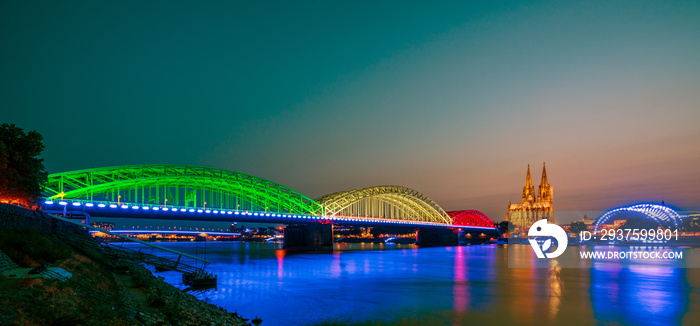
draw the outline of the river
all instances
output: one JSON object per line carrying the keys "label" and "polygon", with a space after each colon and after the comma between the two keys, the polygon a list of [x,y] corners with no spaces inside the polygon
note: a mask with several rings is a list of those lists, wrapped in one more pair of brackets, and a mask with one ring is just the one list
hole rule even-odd
{"label": "river", "polygon": [[[196,297],[251,319],[261,317],[264,325],[364,324],[447,325],[487,324],[560,325],[620,324],[627,325],[655,325],[700,324],[700,269],[662,268],[628,268],[582,269],[560,268],[516,269],[508,267],[508,250],[502,245],[478,245],[447,247],[417,248],[413,245],[359,244],[336,244],[335,252],[294,252],[281,249],[281,244],[241,242],[175,242],[157,244],[170,248],[203,256],[212,261],[207,270],[219,276],[217,289],[191,291]],[[167,282],[185,290],[177,272],[162,272],[155,275],[163,276]],[[529,246],[523,246],[516,253],[531,255]]]}

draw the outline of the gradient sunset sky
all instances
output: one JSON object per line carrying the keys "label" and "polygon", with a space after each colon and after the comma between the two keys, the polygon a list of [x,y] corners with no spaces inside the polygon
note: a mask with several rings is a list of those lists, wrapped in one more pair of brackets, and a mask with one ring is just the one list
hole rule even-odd
{"label": "gradient sunset sky", "polygon": [[0,1],[0,120],[45,135],[45,165],[50,173],[95,167],[132,164],[185,164],[229,169],[275,181],[314,198],[341,190],[387,184],[408,186],[426,194],[447,210],[478,209],[497,221],[504,219],[509,201],[519,202],[528,163],[537,187],[545,161],[556,210],[603,210],[640,202],[664,202],[681,210],[700,210],[700,1],[485,1],[475,2],[347,1],[247,1]]}

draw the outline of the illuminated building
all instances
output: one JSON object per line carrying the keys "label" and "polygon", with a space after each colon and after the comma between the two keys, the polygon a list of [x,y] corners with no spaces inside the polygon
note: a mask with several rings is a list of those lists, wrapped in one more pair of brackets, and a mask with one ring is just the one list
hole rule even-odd
{"label": "illuminated building", "polygon": [[115,226],[114,223],[108,222],[92,222],[91,225],[95,227],[110,231],[110,230],[114,229]]}
{"label": "illuminated building", "polygon": [[624,225],[627,221],[628,220],[614,220],[613,224],[613,228],[617,229]]}
{"label": "illuminated building", "polygon": [[571,233],[571,226],[575,223],[581,223],[585,226],[588,231],[594,231],[595,227],[594,224],[595,220],[589,220],[586,214],[585,216],[585,213],[583,219],[575,221],[570,224],[564,225],[560,224],[559,226],[561,226],[567,233]]}
{"label": "illuminated building", "polygon": [[555,223],[553,208],[553,188],[548,182],[545,166],[543,162],[543,168],[541,181],[538,188],[539,192],[539,202],[537,199],[537,195],[531,179],[530,168],[528,164],[526,183],[523,190],[521,203],[509,203],[506,220],[512,222],[516,229],[514,234],[518,233],[523,234],[527,232],[532,224],[541,219],[548,219],[549,223]]}

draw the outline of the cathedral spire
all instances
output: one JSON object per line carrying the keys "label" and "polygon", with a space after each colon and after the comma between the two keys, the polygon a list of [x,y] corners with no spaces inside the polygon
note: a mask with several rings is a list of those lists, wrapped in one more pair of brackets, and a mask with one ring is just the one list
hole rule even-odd
{"label": "cathedral spire", "polygon": [[526,187],[533,187],[532,181],[531,178],[530,167],[528,163],[527,175],[526,180]]}
{"label": "cathedral spire", "polygon": [[534,188],[531,177],[529,163],[528,166],[526,181],[526,184],[523,189],[522,200],[523,204],[527,202],[532,203],[536,201],[536,196]]}
{"label": "cathedral spire", "polygon": [[552,202],[553,200],[553,187],[548,183],[545,164],[543,161],[543,166],[542,177],[541,182],[539,186],[539,198],[541,202]]}
{"label": "cathedral spire", "polygon": [[540,184],[543,185],[548,185],[548,183],[546,171],[546,167],[544,162],[543,161],[543,165],[542,178]]}

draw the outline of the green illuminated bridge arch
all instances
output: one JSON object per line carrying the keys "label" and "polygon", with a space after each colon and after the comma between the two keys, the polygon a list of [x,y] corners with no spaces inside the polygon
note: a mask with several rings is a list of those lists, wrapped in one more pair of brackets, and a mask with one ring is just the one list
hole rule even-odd
{"label": "green illuminated bridge arch", "polygon": [[323,207],[311,199],[289,188],[267,180],[249,175],[225,170],[195,166],[173,165],[130,165],[80,170],[49,175],[48,182],[45,188],[45,194],[48,199],[64,199],[115,203],[119,202],[136,203],[143,205],[222,209],[248,211],[322,215]]}
{"label": "green illuminated bridge arch", "polygon": [[226,170],[195,166],[173,165],[130,165],[80,170],[53,174],[49,175],[44,194],[49,202],[60,199],[62,205],[71,200],[74,205],[96,205],[114,207],[120,206],[141,209],[160,207],[177,208],[182,211],[224,210],[240,212],[311,215],[343,219],[347,217],[362,219],[400,220],[441,224],[453,224],[447,213],[429,198],[416,190],[400,186],[380,186],[337,192],[313,200],[287,187],[258,177]]}

